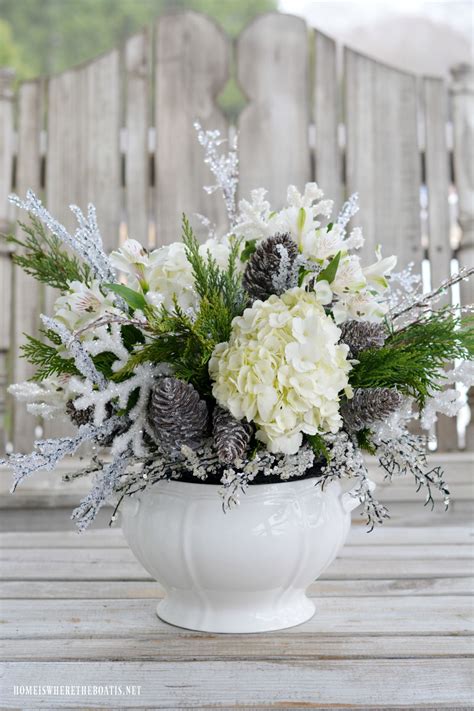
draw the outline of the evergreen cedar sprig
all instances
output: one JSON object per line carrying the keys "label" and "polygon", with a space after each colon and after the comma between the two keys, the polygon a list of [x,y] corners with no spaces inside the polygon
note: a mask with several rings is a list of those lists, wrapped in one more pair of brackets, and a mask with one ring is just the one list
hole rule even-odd
{"label": "evergreen cedar sprig", "polygon": [[23,249],[23,253],[13,254],[13,262],[38,281],[47,284],[64,292],[68,290],[71,282],[78,281],[90,284],[91,278],[91,272],[89,266],[67,252],[61,248],[62,243],[56,236],[49,234],[38,218],[30,214],[31,226],[18,221],[18,224],[25,236],[24,240],[12,235],[5,236],[8,243],[17,245]]}
{"label": "evergreen cedar sprig", "polygon": [[[61,342],[57,334],[50,330],[40,330],[40,335],[49,341],[39,339],[26,334],[27,342],[21,346],[22,356],[30,363],[36,367],[35,374],[29,379],[34,382],[40,382],[49,377],[61,375],[72,375],[79,376],[80,374],[75,365],[73,358],[64,357],[57,349],[61,346]],[[115,359],[115,355],[106,351],[92,357],[95,366],[105,377],[109,378],[113,375],[112,366]]]}
{"label": "evergreen cedar sprig", "polygon": [[146,308],[145,313],[153,333],[151,341],[135,352],[124,368],[113,377],[118,380],[128,376],[138,364],[146,362],[172,362],[175,377],[193,384],[200,393],[206,395],[210,394],[211,384],[208,369],[208,363],[216,344],[229,340],[232,320],[236,316],[241,315],[247,303],[247,297],[241,285],[241,277],[236,268],[240,243],[236,240],[232,246],[226,270],[221,269],[211,255],[202,256],[199,251],[199,244],[186,217],[183,215],[183,241],[188,259],[192,267],[195,287],[200,297],[200,304],[195,318],[191,318],[179,305],[175,299],[173,310],[162,307],[158,309]]}
{"label": "evergreen cedar sprig", "polygon": [[[78,371],[72,358],[63,358],[58,352],[58,345],[52,345],[26,334],[27,342],[21,346],[22,356],[28,360],[28,362],[36,367],[35,374],[29,379],[34,382],[40,382],[49,377],[64,374],[75,375],[79,375]],[[44,335],[49,337],[47,332],[39,331]]]}
{"label": "evergreen cedar sprig", "polygon": [[351,371],[350,382],[354,388],[395,387],[403,394],[414,397],[421,409],[424,406],[426,399],[436,391],[441,390],[440,372],[447,363],[456,359],[472,359],[474,355],[474,327],[472,318],[462,319],[455,317],[445,310],[432,313],[423,320],[391,333],[382,348],[366,350],[358,354],[358,362]]}

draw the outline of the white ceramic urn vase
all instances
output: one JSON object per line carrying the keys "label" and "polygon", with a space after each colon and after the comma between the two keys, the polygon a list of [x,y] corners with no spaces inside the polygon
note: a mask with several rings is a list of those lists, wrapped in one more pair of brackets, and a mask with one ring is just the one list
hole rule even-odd
{"label": "white ceramic urn vase", "polygon": [[250,486],[240,498],[240,505],[224,513],[218,486],[176,481],[161,481],[124,501],[122,526],[125,537],[132,551],[145,568],[164,588],[166,595],[158,604],[157,615],[166,622],[189,629],[212,632],[243,633],[276,630],[297,625],[311,618],[316,607],[304,592],[335,558],[345,541],[350,525],[350,511],[360,503],[350,492],[342,493],[339,483],[333,482],[322,488],[309,479]]}

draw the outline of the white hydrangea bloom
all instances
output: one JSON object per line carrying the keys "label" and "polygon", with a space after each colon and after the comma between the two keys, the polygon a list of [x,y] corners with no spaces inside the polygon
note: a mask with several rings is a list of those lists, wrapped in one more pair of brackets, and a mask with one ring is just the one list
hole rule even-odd
{"label": "white hydrangea bloom", "polygon": [[279,297],[273,295],[265,302],[257,301],[239,317],[234,320],[230,342],[217,345],[210,362],[210,374],[214,381],[213,394],[217,401],[239,419],[245,418],[258,426],[257,437],[266,444],[270,452],[296,453],[302,443],[302,433],[337,432],[340,428],[339,397],[342,390],[350,394],[348,375],[351,366],[347,359],[348,347],[339,343],[340,331],[331,318],[326,315],[315,294],[297,286]]}
{"label": "white hydrangea bloom", "polygon": [[[114,307],[115,295],[111,293],[103,294],[98,281],[93,281],[90,287],[80,281],[72,281],[70,285],[69,291],[57,298],[54,305],[54,318],[73,332],[85,326],[96,319],[106,314],[117,314],[121,312]],[[86,333],[84,337],[93,337],[92,333]]]}

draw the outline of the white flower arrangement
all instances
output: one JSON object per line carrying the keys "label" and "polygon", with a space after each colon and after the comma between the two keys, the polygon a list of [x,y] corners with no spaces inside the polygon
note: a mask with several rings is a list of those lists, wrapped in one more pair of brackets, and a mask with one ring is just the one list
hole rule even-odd
{"label": "white flower arrangement", "polygon": [[[17,263],[38,279],[60,289],[51,317],[42,316],[43,339],[29,337],[23,353],[37,369],[32,382],[10,386],[10,393],[27,403],[31,413],[45,417],[67,416],[79,427],[76,437],[38,441],[30,455],[13,454],[7,459],[15,471],[14,487],[37,469],[52,469],[61,457],[74,453],[83,441],[93,441],[113,458],[109,462],[96,455],[82,473],[96,472],[94,487],[72,515],[82,530],[112,494],[121,498],[167,477],[221,484],[226,506],[236,502],[239,490],[273,477],[313,476],[319,485],[338,477],[355,477],[370,525],[381,522],[387,511],[372,497],[362,452],[375,453],[389,476],[410,470],[431,503],[436,488],[447,504],[449,494],[439,468],[430,469],[425,456],[425,441],[406,430],[415,401],[421,412],[421,424],[429,428],[436,422],[436,410],[454,416],[464,402],[455,388],[443,389],[446,383],[473,384],[473,327],[470,319],[450,308],[435,309],[436,298],[450,285],[468,277],[473,270],[460,272],[429,294],[423,294],[410,271],[390,278],[397,260],[377,250],[374,263],[364,267],[357,252],[364,242],[360,227],[347,228],[358,209],[356,194],[348,199],[335,221],[331,221],[332,205],[315,183],[307,183],[302,193],[290,185],[285,207],[273,211],[262,188],[252,192],[250,199],[235,203],[238,173],[236,146],[221,156],[219,133],[197,129],[206,160],[218,183],[205,190],[221,189],[229,216],[230,232],[199,244],[186,217],[183,222],[183,240],[149,251],[131,238],[109,256],[104,253],[93,206],[86,215],[73,206],[79,225],[73,236],[51,216],[31,191],[25,201],[12,196],[12,202],[30,213],[32,228]],[[465,362],[452,369],[454,360]]]}

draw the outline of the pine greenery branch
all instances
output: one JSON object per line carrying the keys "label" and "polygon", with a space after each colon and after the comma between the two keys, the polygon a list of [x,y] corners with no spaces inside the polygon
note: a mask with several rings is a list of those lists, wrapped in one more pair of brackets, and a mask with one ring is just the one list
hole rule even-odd
{"label": "pine greenery branch", "polygon": [[240,241],[235,239],[231,246],[227,268],[224,270],[219,267],[214,257],[208,252],[206,257],[199,253],[199,244],[188,220],[184,214],[182,226],[183,234],[182,238],[186,251],[187,258],[191,265],[193,270],[194,286],[201,299],[212,304],[221,303],[231,317],[241,314],[246,304],[246,298],[241,281],[241,277],[237,269],[240,245]]}
{"label": "pine greenery branch", "polygon": [[50,234],[38,218],[30,214],[31,225],[20,222],[18,224],[25,236],[23,240],[13,235],[6,236],[7,242],[22,248],[23,253],[13,254],[13,262],[38,281],[49,285],[62,291],[67,291],[72,281],[80,281],[89,284],[91,280],[91,272],[89,266],[65,251],[59,238],[54,235]]}
{"label": "pine greenery branch", "polygon": [[350,384],[355,388],[376,388],[380,387],[397,388],[400,393],[414,398],[422,409],[426,399],[443,388],[440,378],[440,373],[446,364],[456,359],[474,359],[474,329],[472,317],[465,319],[459,319],[443,311],[433,313],[421,322],[417,322],[390,334],[382,348],[363,351],[358,355],[358,363],[354,365],[350,375]]}
{"label": "pine greenery branch", "polygon": [[149,362],[161,362],[172,363],[175,376],[181,380],[192,383],[202,395],[210,395],[211,383],[208,371],[208,363],[216,344],[229,340],[232,321],[235,316],[241,315],[247,304],[247,298],[241,284],[241,277],[237,270],[239,243],[235,242],[232,247],[227,268],[224,270],[219,267],[211,255],[204,257],[199,253],[199,246],[187,219],[183,216],[183,238],[188,258],[192,266],[195,286],[200,298],[198,310],[193,319],[174,300],[173,311],[163,307],[159,309],[148,308],[145,312],[152,335],[148,343],[136,349],[123,369],[113,376],[115,380],[120,380],[129,376],[138,364]]}
{"label": "pine greenery branch", "polygon": [[[44,340],[25,334],[27,341],[20,348],[23,357],[36,368],[34,375],[29,379],[34,382],[40,382],[49,377],[65,374],[76,376],[80,374],[72,358],[63,356],[58,349],[62,346],[60,337],[50,329],[40,329],[40,335]],[[117,357],[111,352],[102,352],[92,358],[94,365],[105,377],[109,378],[113,375],[112,366]]]}
{"label": "pine greenery branch", "polygon": [[21,346],[22,357],[26,358],[32,365],[36,366],[36,370],[34,374],[30,379],[34,382],[40,382],[49,377],[65,374],[74,375],[80,375],[72,358],[64,358],[58,353],[57,346],[49,344],[26,334],[27,342]]}

